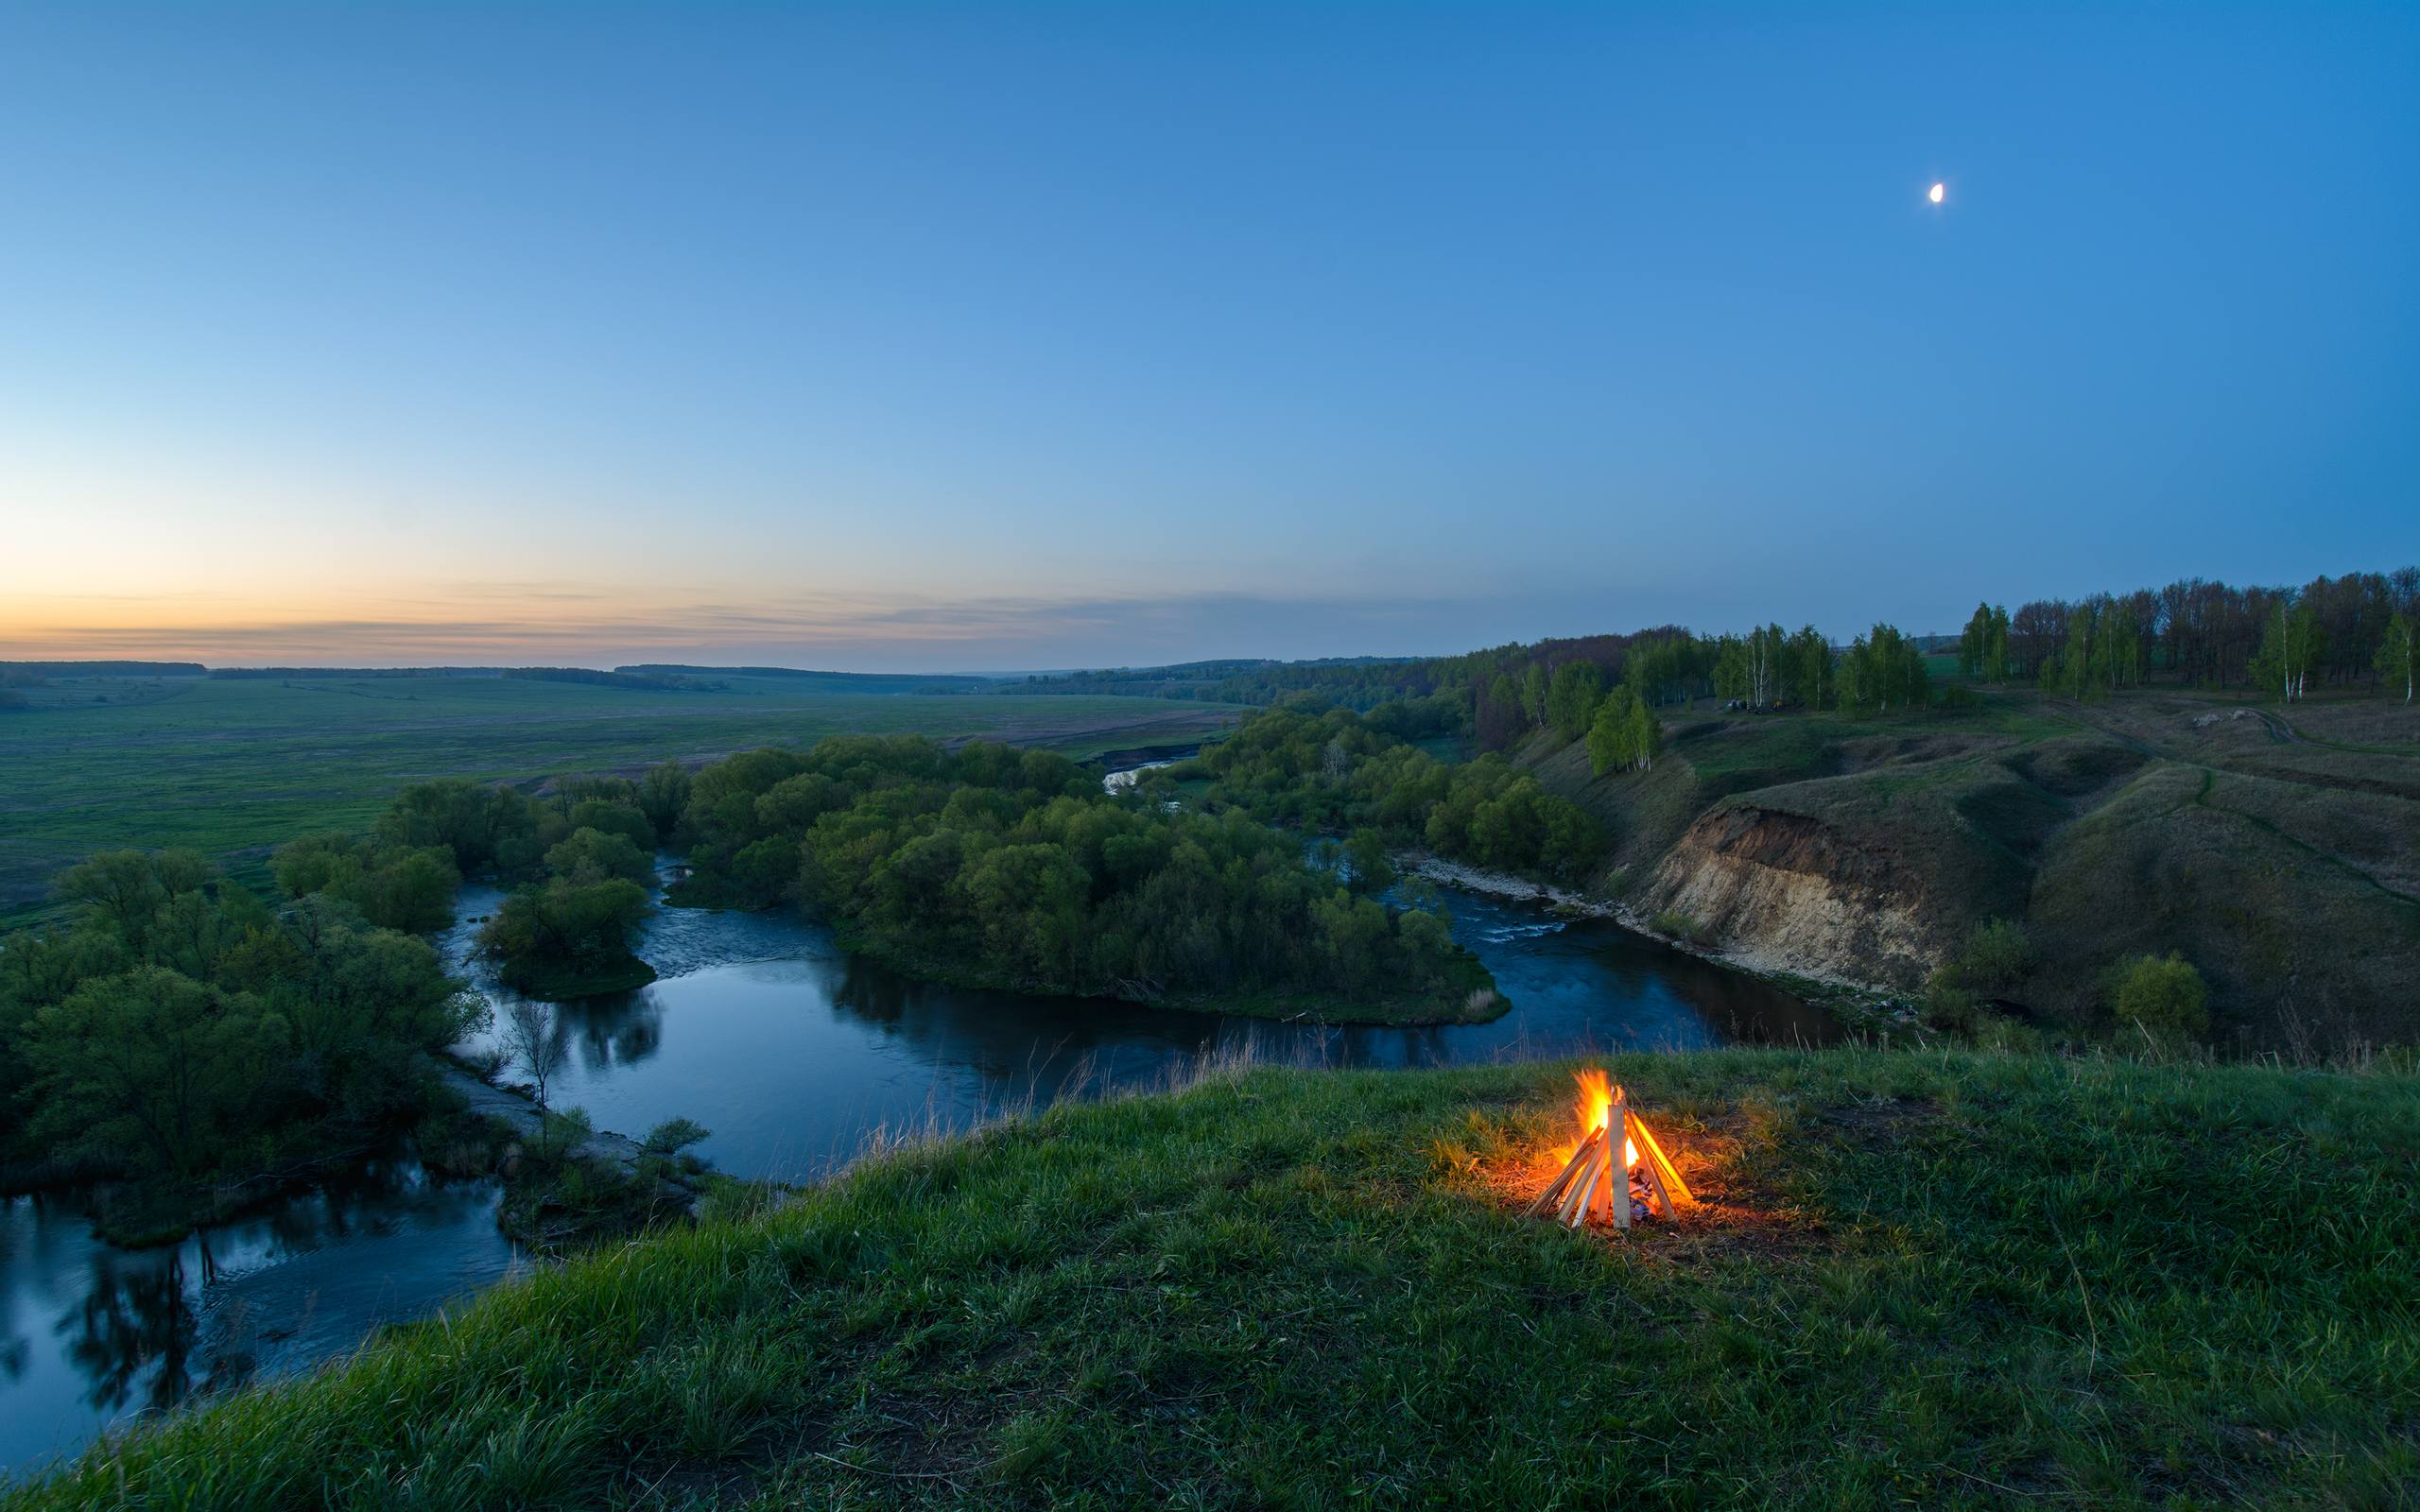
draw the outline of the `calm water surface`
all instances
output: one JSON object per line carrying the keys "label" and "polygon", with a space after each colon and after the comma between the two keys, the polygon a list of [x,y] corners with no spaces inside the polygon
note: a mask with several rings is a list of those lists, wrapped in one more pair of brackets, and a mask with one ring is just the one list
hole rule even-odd
{"label": "calm water surface", "polygon": [[[1513,1007],[1493,1023],[1417,1028],[1328,1028],[1178,1011],[1091,999],[1021,996],[918,984],[838,948],[828,930],[787,915],[661,910],[644,953],[664,978],[641,990],[559,1005],[555,1031],[565,1052],[548,1092],[556,1105],[584,1107],[598,1126],[636,1136],[667,1118],[688,1116],[713,1131],[700,1151],[735,1175],[793,1180],[813,1178],[854,1157],[872,1129],[956,1128],[1002,1110],[1046,1104],[1060,1095],[1161,1082],[1206,1053],[1243,1052],[1286,1063],[1395,1067],[1483,1063],[1598,1049],[1689,1048],[1743,1040],[1816,1043],[1831,1035],[1830,1022],[1785,992],[1601,921],[1555,919],[1531,902],[1449,893],[1456,936],[1485,958]],[[466,891],[465,913],[486,913],[501,895]],[[472,967],[484,990],[501,1002],[510,993]]]}
{"label": "calm water surface", "polygon": [[[845,1163],[875,1128],[960,1127],[994,1112],[1167,1078],[1206,1052],[1242,1051],[1290,1063],[1393,1067],[1481,1063],[1596,1050],[1696,1047],[1736,1041],[1821,1042],[1836,1033],[1824,1016],[1779,990],[1599,921],[1560,921],[1528,902],[1447,893],[1457,936],[1483,957],[1514,1006],[1494,1023],[1452,1027],[1322,1029],[1082,999],[1025,997],[920,985],[838,949],[828,931],[786,915],[659,909],[640,951],[663,978],[640,991],[560,1005],[554,1025],[567,1054],[549,1091],[556,1105],[584,1107],[598,1127],[636,1135],[672,1116],[689,1116],[713,1130],[700,1151],[735,1175],[800,1181]],[[427,1316],[510,1272],[521,1260],[494,1227],[494,1184],[439,1180],[400,1156],[170,1248],[128,1252],[99,1242],[75,1202],[21,1196],[0,1209],[0,1466],[19,1469],[80,1447],[107,1426],[223,1383],[293,1373],[351,1350],[380,1324]],[[502,895],[474,887],[445,948],[463,960],[475,923]]]}

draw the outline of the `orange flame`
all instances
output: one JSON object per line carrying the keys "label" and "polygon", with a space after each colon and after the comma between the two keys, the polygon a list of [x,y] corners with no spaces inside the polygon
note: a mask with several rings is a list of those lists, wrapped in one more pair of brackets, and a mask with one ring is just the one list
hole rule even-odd
{"label": "orange flame", "polygon": [[[1588,1068],[1574,1074],[1578,1089],[1575,1107],[1582,1129],[1581,1140],[1608,1125],[1616,1093],[1620,1090],[1611,1085],[1606,1072],[1597,1068]],[[1636,1166],[1639,1157],[1635,1143],[1626,1137],[1624,1154],[1626,1167]]]}

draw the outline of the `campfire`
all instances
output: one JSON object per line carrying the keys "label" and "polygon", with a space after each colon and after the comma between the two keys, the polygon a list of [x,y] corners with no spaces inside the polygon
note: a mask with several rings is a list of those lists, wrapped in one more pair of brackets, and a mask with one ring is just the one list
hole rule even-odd
{"label": "campfire", "polygon": [[[1574,1104],[1582,1134],[1561,1173],[1530,1207],[1528,1215],[1551,1213],[1556,1221],[1576,1229],[1594,1218],[1610,1217],[1616,1228],[1624,1229],[1658,1210],[1668,1221],[1695,1199],[1664,1150],[1629,1103],[1626,1092],[1600,1070],[1590,1069],[1575,1074],[1579,1091]],[[1619,1147],[1621,1178],[1616,1177],[1615,1154]]]}

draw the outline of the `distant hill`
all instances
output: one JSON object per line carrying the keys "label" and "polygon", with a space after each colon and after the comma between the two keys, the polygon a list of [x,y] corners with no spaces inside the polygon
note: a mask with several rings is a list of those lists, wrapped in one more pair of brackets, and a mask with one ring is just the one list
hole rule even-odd
{"label": "distant hill", "polygon": [[363,679],[501,678],[515,670],[494,666],[359,667],[315,666],[267,666],[259,667],[217,667],[209,669],[208,675],[215,679],[271,679],[278,680],[319,679]]}
{"label": "distant hill", "polygon": [[1374,692],[1355,706],[1363,706],[1401,693],[1400,679],[1392,671],[1421,666],[1426,659],[1404,657],[1341,657],[1286,662],[1270,659],[1219,659],[1136,668],[1124,667],[1031,675],[1020,681],[1001,681],[993,691],[1037,695],[1110,695],[1204,699],[1243,703],[1270,703],[1286,693],[1314,687],[1331,691],[1368,683]]}
{"label": "distant hill", "polygon": [[991,679],[969,675],[873,674],[761,666],[708,666],[683,664],[647,663],[614,667],[617,674],[660,677],[775,679],[823,685],[836,692],[913,694],[958,693],[986,691],[1012,691],[1011,687]]}
{"label": "distant hill", "polygon": [[0,661],[0,673],[20,673],[37,676],[95,677],[199,678],[206,675],[208,670],[201,663],[175,662],[117,661]]}

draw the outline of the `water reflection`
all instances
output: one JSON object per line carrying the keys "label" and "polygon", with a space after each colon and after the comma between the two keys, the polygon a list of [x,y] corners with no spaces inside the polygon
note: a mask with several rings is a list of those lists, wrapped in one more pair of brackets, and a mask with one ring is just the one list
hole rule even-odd
{"label": "water reflection", "polygon": [[[1069,1095],[1159,1083],[1210,1052],[1310,1066],[1430,1067],[1616,1049],[1683,1049],[1735,1041],[1816,1043],[1834,1036],[1830,1022],[1784,991],[1600,921],[1557,919],[1530,902],[1450,893],[1455,934],[1488,963],[1514,1007],[1488,1025],[1328,1027],[1201,1014],[1099,1000],[1004,994],[916,982],[838,949],[828,931],[786,914],[737,915],[661,909],[641,951],[665,974],[645,989],[563,1005],[556,1031],[575,1053],[548,1089],[559,1106],[582,1106],[599,1127],[635,1135],[678,1115],[714,1131],[700,1151],[737,1175],[808,1179],[853,1157],[874,1130],[959,1127],[981,1117]],[[510,994],[462,956],[492,997]]]}
{"label": "water reflection", "polygon": [[652,995],[641,990],[560,1004],[554,1018],[556,1037],[563,1049],[576,1053],[578,1065],[593,1072],[635,1065],[655,1054],[661,1047],[663,1033],[663,1006]]}
{"label": "water reflection", "polygon": [[381,1323],[419,1317],[507,1274],[516,1256],[493,1224],[493,1183],[436,1180],[407,1158],[382,1160],[237,1221],[199,1231],[177,1245],[140,1250],[118,1249],[95,1237],[85,1202],[54,1196],[20,1196],[0,1207],[0,1465],[18,1468],[75,1450],[110,1424],[250,1379],[293,1373],[351,1349]]}

